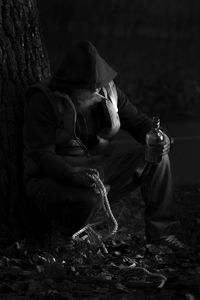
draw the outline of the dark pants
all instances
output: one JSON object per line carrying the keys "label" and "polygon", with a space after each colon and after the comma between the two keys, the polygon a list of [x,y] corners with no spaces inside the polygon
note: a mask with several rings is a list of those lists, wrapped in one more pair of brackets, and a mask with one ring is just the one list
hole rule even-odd
{"label": "dark pants", "polygon": [[[74,186],[65,186],[49,178],[39,179],[36,178],[31,180],[27,186],[27,191],[30,198],[34,200],[39,210],[51,219],[57,219],[68,231],[70,235],[85,225],[89,219],[96,211],[99,207],[101,201],[93,189]],[[174,218],[173,213],[173,208],[172,188],[170,164],[167,154],[158,165],[152,167],[150,171],[143,176],[143,180],[137,179],[137,182],[133,182],[133,186],[140,185],[143,198],[146,207],[145,212],[146,236],[150,241],[158,238],[163,235],[172,234],[177,223]],[[119,194],[120,190],[137,177],[132,175],[141,173],[145,166],[144,159],[144,147],[138,146],[130,147],[130,144],[115,142],[112,155],[102,157],[94,160],[92,164],[87,163],[90,167],[101,166],[104,172],[104,184],[108,184],[111,188],[107,198],[114,200]]]}

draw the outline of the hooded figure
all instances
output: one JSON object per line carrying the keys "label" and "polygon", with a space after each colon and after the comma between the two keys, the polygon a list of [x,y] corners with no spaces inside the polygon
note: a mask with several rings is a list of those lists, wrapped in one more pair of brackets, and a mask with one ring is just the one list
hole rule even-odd
{"label": "hooded figure", "polygon": [[98,53],[95,47],[89,42],[80,42],[78,46],[71,49],[67,54],[62,63],[60,67],[53,77],[50,84],[52,88],[66,91],[66,89],[83,89],[90,90],[94,91],[105,86],[115,78],[117,74],[106,62]]}
{"label": "hooded figure", "polygon": [[[113,81],[117,74],[98,53],[96,48],[88,41],[76,44],[66,55],[61,65],[47,84],[40,83],[28,89],[25,109],[24,142],[25,147],[24,156],[24,182],[29,199],[33,202],[42,214],[50,220],[58,222],[69,236],[89,222],[90,217],[94,215],[101,205],[100,196],[93,188],[93,179],[86,177],[86,173],[98,175],[105,185],[111,187],[108,196],[110,200],[116,197],[121,189],[126,187],[128,183],[133,186],[140,184],[143,197],[146,204],[145,220],[146,224],[146,236],[148,240],[159,240],[173,232],[175,222],[172,213],[173,202],[172,197],[170,165],[167,153],[169,152],[170,145],[169,138],[164,134],[165,138],[163,144],[155,150],[162,156],[162,160],[152,169],[151,176],[147,176],[142,182],[138,181],[133,182],[135,174],[145,166],[144,158],[145,142],[146,133],[151,129],[152,121],[131,102],[123,91],[118,88]],[[121,147],[115,138],[120,128],[129,132],[137,142],[131,151],[127,150],[125,141]]]}

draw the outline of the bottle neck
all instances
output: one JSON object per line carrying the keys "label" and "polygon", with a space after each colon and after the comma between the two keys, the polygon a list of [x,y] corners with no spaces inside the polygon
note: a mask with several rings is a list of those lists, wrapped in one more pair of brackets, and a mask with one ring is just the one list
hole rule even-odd
{"label": "bottle neck", "polygon": [[152,122],[152,129],[158,131],[160,128],[160,121],[159,117],[153,117]]}
{"label": "bottle neck", "polygon": [[158,126],[154,126],[151,128],[155,131],[159,131],[160,127],[159,124]]}

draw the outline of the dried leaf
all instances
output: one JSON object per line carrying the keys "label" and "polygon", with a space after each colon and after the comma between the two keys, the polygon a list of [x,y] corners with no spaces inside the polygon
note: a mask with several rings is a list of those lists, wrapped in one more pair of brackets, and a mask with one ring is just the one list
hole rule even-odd
{"label": "dried leaf", "polygon": [[187,300],[195,300],[195,298],[192,294],[188,293],[185,295]]}
{"label": "dried leaf", "polygon": [[119,283],[116,283],[115,287],[118,289],[127,293],[131,293],[130,292],[126,286],[118,282]]}
{"label": "dried leaf", "polygon": [[63,266],[64,265],[54,262],[56,263],[48,263],[44,265],[44,271],[46,275],[55,280],[63,280],[66,276]]}
{"label": "dried leaf", "polygon": [[76,268],[73,266],[71,266],[71,270],[72,272],[76,272]]}

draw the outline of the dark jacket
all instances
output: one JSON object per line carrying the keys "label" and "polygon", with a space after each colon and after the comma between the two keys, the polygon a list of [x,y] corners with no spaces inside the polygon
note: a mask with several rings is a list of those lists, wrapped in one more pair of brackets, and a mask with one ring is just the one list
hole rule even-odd
{"label": "dark jacket", "polygon": [[[38,85],[30,88],[27,93],[27,100],[25,108],[24,139],[25,150],[24,153],[25,171],[24,175],[25,183],[32,177],[45,176],[51,177],[61,182],[65,182],[70,181],[70,174],[75,161],[78,166],[84,164],[84,160],[88,160],[92,159],[91,151],[98,143],[97,135],[109,140],[118,132],[120,123],[121,123],[121,128],[131,133],[134,138],[141,143],[145,143],[145,135],[151,126],[151,122],[149,118],[135,107],[121,90],[115,86],[113,80],[117,73],[101,58],[92,44],[85,42],[76,46],[66,57],[63,63],[53,77],[48,85]],[[84,121],[78,113],[70,96],[70,90],[77,87],[94,90],[99,87],[104,98],[93,111],[96,123],[95,132],[92,137],[84,124]]]}

